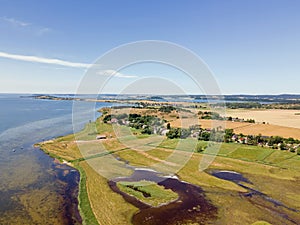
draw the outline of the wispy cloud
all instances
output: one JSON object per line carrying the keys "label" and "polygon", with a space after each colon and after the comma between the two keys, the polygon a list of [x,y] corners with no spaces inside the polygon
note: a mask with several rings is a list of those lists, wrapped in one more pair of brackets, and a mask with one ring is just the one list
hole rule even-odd
{"label": "wispy cloud", "polygon": [[25,27],[31,25],[30,23],[18,20],[14,18],[12,18],[2,17],[3,20],[15,26]]}
{"label": "wispy cloud", "polygon": [[22,29],[22,30],[24,29],[28,30],[35,35],[40,36],[41,36],[52,31],[54,31],[50,28],[41,26],[31,23],[27,22],[17,19],[10,17],[0,17],[1,20],[9,24],[15,28]]}
{"label": "wispy cloud", "polygon": [[98,74],[101,75],[111,76],[123,78],[135,78],[139,76],[134,75],[130,75],[124,74],[114,70],[101,70],[103,71],[99,71]]}
{"label": "wispy cloud", "polygon": [[39,36],[41,36],[47,33],[52,32],[52,29],[48,28],[44,27],[46,28],[41,28],[37,30],[36,34]]}
{"label": "wispy cloud", "polygon": [[22,55],[12,54],[4,52],[0,52],[0,57],[5,58],[16,60],[31,62],[38,63],[52,64],[57,65],[69,67],[78,68],[87,68],[92,65],[91,64],[81,63],[67,61],[59,59],[47,58],[40,57],[34,56]]}
{"label": "wispy cloud", "polygon": [[[0,58],[4,58],[16,60],[29,62],[36,63],[50,64],[59,66],[75,68],[86,68],[86,69],[93,66],[94,69],[102,65],[73,62],[68,61],[64,60],[51,58],[47,58],[35,56],[21,55],[13,54],[5,52],[0,52]],[[97,74],[103,76],[112,76],[122,78],[135,78],[139,76],[133,75],[124,74],[114,70],[98,70]],[[58,69],[64,69],[61,67],[54,67]]]}

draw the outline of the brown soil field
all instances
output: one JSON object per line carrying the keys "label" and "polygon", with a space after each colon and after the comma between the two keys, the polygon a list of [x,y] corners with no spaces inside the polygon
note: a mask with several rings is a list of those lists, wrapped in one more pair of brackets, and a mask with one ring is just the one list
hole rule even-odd
{"label": "brown soil field", "polygon": [[[193,112],[181,112],[177,113],[175,112],[167,114],[154,109],[134,109],[119,109],[114,111],[115,114],[122,113],[136,113],[144,115],[155,115],[166,120],[171,123],[171,127],[178,127],[187,128],[192,125],[200,124],[202,128],[215,128],[220,126],[227,129],[234,129],[234,133],[240,133],[252,135],[256,135],[261,134],[264,136],[281,136],[287,138],[292,137],[300,140],[300,115],[297,114],[300,113],[300,110],[257,110],[231,109],[227,110],[226,116],[237,117],[247,119],[255,119],[256,124],[243,122],[220,121],[212,120],[205,120],[197,118],[197,110],[193,109],[188,109]],[[268,124],[262,124],[262,122],[266,122]]]}
{"label": "brown soil field", "polygon": [[[238,133],[242,133],[246,135],[256,135],[261,134],[264,136],[281,136],[286,138],[293,137],[293,138],[300,139],[300,130],[299,128],[295,128],[275,125],[269,124],[257,124],[241,122],[220,121],[206,120],[199,120],[200,124],[202,128],[207,128],[209,129],[215,127],[215,128],[219,126],[224,127],[227,129],[233,129],[235,133],[240,134]],[[179,119],[172,122],[171,121],[171,126],[176,127],[180,127],[181,122]],[[188,122],[184,122],[183,124],[188,124]],[[185,120],[189,120],[187,119],[182,119]],[[187,127],[189,126],[184,126]]]}
{"label": "brown soil field", "polygon": [[252,134],[256,135],[261,134],[267,136],[281,136],[287,138],[292,137],[298,139],[300,139],[300,129],[296,128],[280,126],[276,125],[266,124],[251,124],[251,125],[243,127],[236,128],[234,129],[235,133]]}
{"label": "brown soil field", "polygon": [[271,124],[288,127],[299,128],[300,130],[300,110],[284,110],[278,109],[262,110],[258,110],[232,109],[228,109],[226,113],[226,116],[239,117],[239,118],[250,119],[254,119],[255,121],[260,123],[265,122]]}

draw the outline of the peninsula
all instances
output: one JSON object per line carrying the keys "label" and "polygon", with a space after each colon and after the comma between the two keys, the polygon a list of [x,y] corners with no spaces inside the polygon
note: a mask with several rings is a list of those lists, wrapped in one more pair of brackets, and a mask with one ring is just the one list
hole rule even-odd
{"label": "peninsula", "polygon": [[[100,109],[102,116],[95,121],[88,124],[78,133],[37,144],[43,151],[55,158],[76,168],[81,173],[79,199],[79,208],[85,224],[179,224],[201,224],[205,223],[238,224],[296,224],[300,221],[299,212],[300,199],[298,194],[300,172],[299,129],[264,123],[257,123],[255,118],[249,119],[218,114],[209,109],[205,104],[186,103],[170,102],[164,104],[160,101],[145,102],[141,105],[107,108]],[[199,170],[199,165],[204,158],[212,154],[209,150],[216,142],[220,147],[213,162],[204,170]],[[212,123],[221,123],[225,126],[213,127]],[[183,190],[190,190],[190,196],[184,195]],[[174,210],[182,216],[174,218]],[[238,132],[243,128],[243,133]],[[148,218],[151,213],[152,219]]]}

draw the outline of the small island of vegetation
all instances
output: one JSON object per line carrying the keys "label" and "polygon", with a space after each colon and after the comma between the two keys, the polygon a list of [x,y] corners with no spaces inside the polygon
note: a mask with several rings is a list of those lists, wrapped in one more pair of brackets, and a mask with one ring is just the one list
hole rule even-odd
{"label": "small island of vegetation", "polygon": [[144,180],[136,182],[122,181],[121,181],[117,183],[118,188],[122,191],[129,194],[130,195],[135,197],[141,201],[152,206],[156,207],[165,204],[167,204],[178,199],[178,194],[157,184],[154,182]]}

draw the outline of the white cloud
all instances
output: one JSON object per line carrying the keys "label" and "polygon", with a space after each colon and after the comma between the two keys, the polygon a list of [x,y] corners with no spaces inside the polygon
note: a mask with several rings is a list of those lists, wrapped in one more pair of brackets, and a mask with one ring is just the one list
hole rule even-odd
{"label": "white cloud", "polygon": [[52,29],[48,28],[44,27],[46,28],[41,28],[38,30],[37,30],[36,34],[39,36],[41,36],[52,31]]}
{"label": "white cloud", "polygon": [[34,56],[20,55],[12,54],[4,52],[0,52],[0,57],[5,58],[17,60],[30,62],[39,63],[51,64],[64,66],[68,67],[79,68],[87,68],[92,65],[90,64],[73,62],[57,59],[50,58],[46,58]]}
{"label": "white cloud", "polygon": [[30,23],[18,20],[17,20],[14,18],[12,18],[2,17],[3,20],[15,26],[25,27],[31,25]]}
{"label": "white cloud", "polygon": [[113,70],[102,70],[104,71],[99,71],[98,74],[100,75],[111,76],[123,78],[134,78],[139,77],[135,75],[131,75],[123,74],[117,71]]}
{"label": "white cloud", "polygon": [[45,34],[54,31],[50,28],[36,25],[32,23],[30,23],[13,18],[4,17],[0,17],[0,19],[1,19],[12,26],[16,28],[22,29],[26,29],[28,30],[35,35],[40,36],[44,35]]}
{"label": "white cloud", "polygon": [[[36,63],[40,63],[56,65],[67,67],[78,68],[86,68],[86,69],[92,66],[96,68],[102,65],[73,62],[68,61],[59,59],[47,58],[34,56],[22,55],[13,54],[4,52],[0,52],[0,58],[4,58],[16,60],[29,62]],[[102,70],[97,72],[98,75],[107,76],[112,76],[122,78],[135,78],[139,76],[133,75],[124,74],[114,70]],[[60,67],[55,67],[61,69],[63,69]]]}

